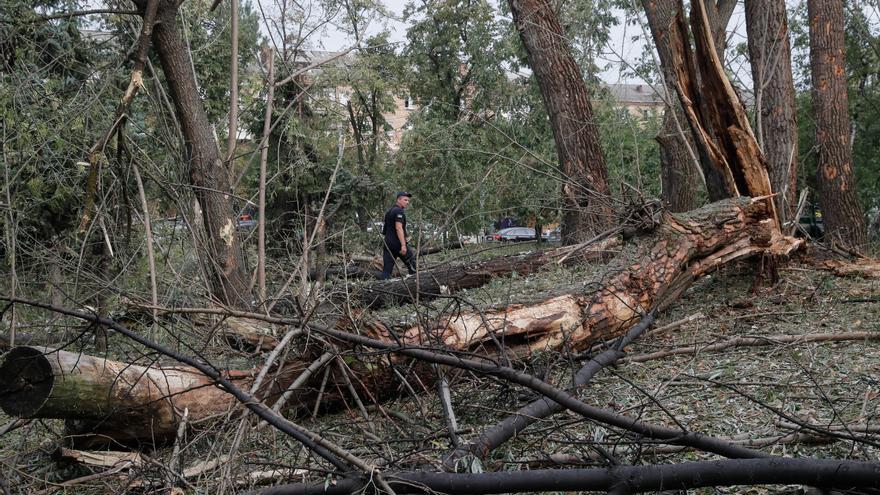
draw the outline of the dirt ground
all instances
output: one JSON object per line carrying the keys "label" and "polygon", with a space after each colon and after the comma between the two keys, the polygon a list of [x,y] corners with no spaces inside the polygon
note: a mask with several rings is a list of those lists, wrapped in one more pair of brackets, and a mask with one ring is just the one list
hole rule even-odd
{"label": "dirt ground", "polygon": [[[743,442],[774,454],[797,457],[833,457],[876,461],[880,450],[880,339],[813,342],[778,342],[779,336],[836,335],[857,331],[880,337],[880,280],[838,276],[797,259],[783,267],[778,284],[752,291],[753,267],[747,263],[734,264],[699,281],[659,317],[653,329],[626,350],[633,360],[602,371],[580,395],[585,402],[642,419]],[[35,420],[0,436],[0,480],[5,480],[11,493],[77,493],[168,492],[174,486],[186,493],[238,493],[261,483],[253,473],[262,473],[272,481],[329,481],[324,466],[309,458],[300,445],[269,428],[259,428],[253,419],[219,418],[215,422],[195,425],[174,447],[144,451],[138,466],[88,468],[55,459],[64,427],[58,420]],[[389,468],[435,467],[451,446],[445,419],[432,388],[415,386],[417,393],[380,405],[366,403],[363,412],[352,404],[349,411],[297,420],[363,458]],[[603,465],[603,457],[611,456],[621,463],[651,463],[713,458],[708,455],[653,444],[566,412],[535,424],[484,461],[460,466],[472,470],[511,470],[550,467]],[[534,397],[511,384],[450,371],[453,406],[464,442]],[[482,307],[575,288],[597,268],[588,266],[577,270],[550,269],[531,277],[502,279],[462,295]],[[550,352],[524,368],[563,388],[583,362],[573,356]],[[709,346],[741,337],[755,337],[767,344],[714,351]],[[776,493],[797,491],[799,487],[726,488],[729,493]],[[385,311],[384,318],[403,323],[415,316],[412,306]],[[185,477],[186,470],[213,459],[219,466]],[[651,353],[685,348],[675,355],[638,361]],[[804,425],[835,432],[836,439],[817,433],[805,434]],[[0,431],[15,421],[0,412]],[[688,317],[688,321],[666,331],[663,327]]]}

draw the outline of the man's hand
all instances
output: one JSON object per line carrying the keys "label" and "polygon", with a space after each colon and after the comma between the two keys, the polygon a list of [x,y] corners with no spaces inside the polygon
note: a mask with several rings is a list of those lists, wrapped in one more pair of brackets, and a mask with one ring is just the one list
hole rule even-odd
{"label": "man's hand", "polygon": [[405,256],[407,252],[407,248],[406,245],[402,245],[400,252],[400,254]]}

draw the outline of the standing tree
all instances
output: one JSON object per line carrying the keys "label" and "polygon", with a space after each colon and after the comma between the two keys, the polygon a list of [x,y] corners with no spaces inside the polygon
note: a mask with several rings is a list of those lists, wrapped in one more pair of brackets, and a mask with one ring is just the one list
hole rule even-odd
{"label": "standing tree", "polygon": [[766,159],[773,191],[778,193],[777,208],[783,221],[791,219],[797,199],[797,120],[786,9],[784,0],[745,0],[746,23],[756,105],[757,139]]}
{"label": "standing tree", "polygon": [[818,179],[820,199],[824,213],[826,236],[857,252],[865,249],[866,233],[864,215],[858,199],[853,170],[845,60],[843,2],[835,0],[807,0],[808,8],[813,105],[816,124],[816,145],[818,149]]}
{"label": "standing tree", "polygon": [[186,158],[189,164],[191,185],[202,209],[205,232],[204,244],[206,248],[213,296],[221,303],[235,308],[248,308],[251,304],[249,281],[242,265],[242,254],[236,231],[236,224],[229,198],[229,185],[228,176],[192,71],[192,63],[189,50],[177,31],[176,16],[181,3],[174,0],[133,0],[140,9],[145,10],[148,2],[158,1],[157,22],[153,32],[153,44],[157,51],[186,143]]}
{"label": "standing tree", "polygon": [[585,240],[606,227],[612,221],[605,161],[600,145],[598,127],[595,120],[591,103],[580,71],[566,44],[561,26],[550,2],[546,0],[509,0],[514,22],[528,55],[529,62],[537,80],[550,121],[558,154],[561,173],[565,181],[562,188],[564,210],[562,240],[565,245]]}

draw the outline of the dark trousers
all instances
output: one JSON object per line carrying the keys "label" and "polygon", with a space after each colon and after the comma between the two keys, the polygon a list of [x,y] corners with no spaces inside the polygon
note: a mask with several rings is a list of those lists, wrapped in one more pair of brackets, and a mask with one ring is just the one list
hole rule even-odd
{"label": "dark trousers", "polygon": [[416,257],[412,249],[408,245],[406,255],[400,254],[400,247],[391,245],[393,246],[383,246],[383,270],[380,275],[380,279],[389,279],[392,273],[395,265],[395,258],[398,258],[402,260],[406,266],[409,273],[412,274],[416,273]]}

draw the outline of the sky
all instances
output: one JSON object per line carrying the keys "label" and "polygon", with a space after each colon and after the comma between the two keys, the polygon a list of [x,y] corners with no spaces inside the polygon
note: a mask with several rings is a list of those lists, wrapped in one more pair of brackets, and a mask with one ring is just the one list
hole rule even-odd
{"label": "sky", "polygon": [[[650,38],[649,32],[646,37],[639,26],[624,26],[622,21],[617,27],[612,28],[611,37],[612,43],[608,51],[600,61],[600,65],[610,65],[607,69],[600,73],[600,78],[609,83],[644,83],[642,79],[624,75],[622,70],[626,64],[635,63],[640,56],[644,48],[645,40]],[[387,26],[391,34],[390,41],[395,42],[405,42],[406,25],[402,20],[403,11],[408,0],[384,0],[384,4],[394,18],[373,20],[369,34],[374,34],[382,30],[383,25]],[[337,31],[328,29],[321,37],[319,42],[324,49],[331,50],[342,50],[351,46],[351,41]],[[742,7],[737,7],[738,13],[742,18]],[[623,12],[618,12],[618,17],[622,20]],[[735,25],[733,20],[730,25]]]}
{"label": "sky", "polygon": [[[606,83],[621,83],[644,84],[644,80],[627,73],[626,68],[638,61],[645,48],[645,43],[652,44],[651,37],[642,13],[639,25],[626,26],[623,21],[624,13],[617,10],[616,15],[622,21],[611,29],[610,43],[606,51],[597,62],[604,69],[599,75]],[[387,26],[390,33],[390,42],[405,43],[406,25],[402,20],[404,7],[409,0],[382,0],[389,13],[389,18],[373,20],[366,35],[376,34]],[[352,40],[330,27],[316,34],[314,47],[336,51],[348,48],[352,45]],[[746,29],[743,3],[739,2],[728,25],[728,47],[735,47],[746,42]],[[743,55],[733,55],[729,52],[727,62],[730,71],[734,77],[734,84],[744,88],[752,87],[750,69],[747,57]],[[880,12],[874,9],[866,8],[866,13],[870,19],[880,22]],[[791,10],[804,0],[786,0]],[[269,5],[273,0],[256,0]],[[498,0],[489,0],[496,4]]]}

